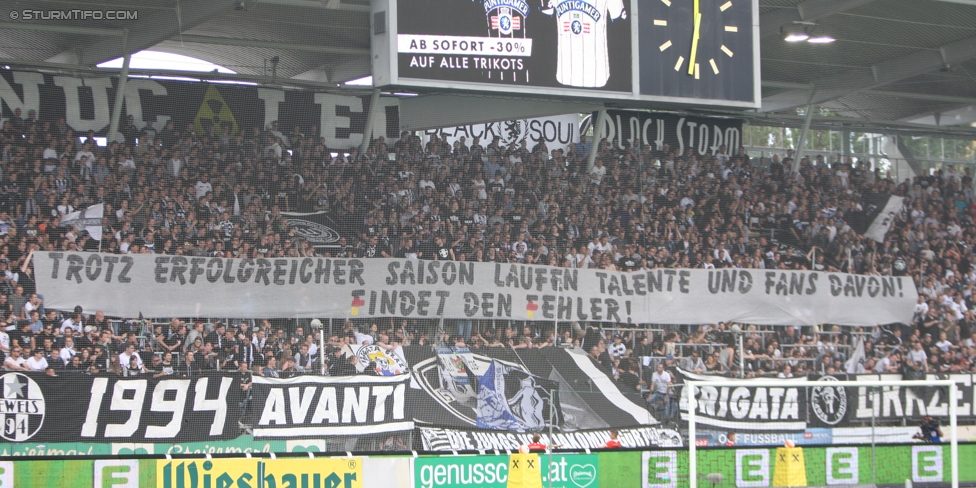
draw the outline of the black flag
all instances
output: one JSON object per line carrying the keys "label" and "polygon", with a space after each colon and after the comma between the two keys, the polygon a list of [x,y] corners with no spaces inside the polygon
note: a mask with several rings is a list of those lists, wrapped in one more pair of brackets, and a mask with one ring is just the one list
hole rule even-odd
{"label": "black flag", "polygon": [[857,232],[878,242],[883,242],[885,235],[891,227],[895,217],[902,207],[904,198],[885,194],[871,193],[864,195],[863,211],[853,212],[848,215],[846,220],[850,227]]}

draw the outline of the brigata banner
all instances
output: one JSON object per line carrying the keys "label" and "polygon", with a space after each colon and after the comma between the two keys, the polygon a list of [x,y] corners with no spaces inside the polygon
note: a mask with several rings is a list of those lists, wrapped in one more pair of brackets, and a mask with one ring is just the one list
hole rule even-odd
{"label": "brigata banner", "polygon": [[628,272],[498,263],[483,263],[405,259],[329,259],[325,258],[235,259],[158,255],[114,255],[87,253],[48,252],[35,254],[38,286],[45,291],[45,305],[50,308],[100,310],[111,316],[170,316],[182,310],[194,316],[258,318],[277,317],[388,317],[505,319],[551,321],[585,320],[624,323],[710,323],[725,321],[777,325],[814,325],[824,323],[870,326],[883,323],[911,321],[917,292],[910,278],[795,271],[668,269]]}
{"label": "brigata banner", "polygon": [[75,374],[53,377],[44,375],[8,372],[0,376],[3,397],[0,406],[4,424],[0,437],[9,442],[90,442],[94,441],[123,442],[184,442],[231,439],[239,434],[238,421],[241,390],[238,378],[230,376],[201,377],[190,379],[119,378]]}
{"label": "brigata banner", "polygon": [[[713,427],[722,431],[809,434],[814,437],[826,428],[846,428],[870,426],[872,418],[877,421],[911,418],[916,424],[925,416],[932,416],[947,422],[949,411],[949,387],[909,387],[905,386],[877,387],[833,386],[835,380],[898,381],[903,379],[902,374],[866,375],[839,374],[831,376],[812,375],[783,380],[784,385],[775,387],[696,387],[696,420],[700,425]],[[963,422],[976,420],[976,375],[968,373],[943,375],[927,375],[928,379],[951,379],[957,383],[957,416]],[[721,380],[724,376],[695,374],[677,369],[679,380]],[[845,431],[846,437],[854,437],[849,442],[870,442],[870,431],[860,438]],[[688,403],[683,393],[680,399],[681,418],[687,418]]]}
{"label": "brigata banner", "polygon": [[[784,380],[784,385],[779,387],[751,386],[724,387],[710,386],[695,387],[695,408],[696,422],[701,425],[731,430],[788,431],[804,431],[807,423],[807,393],[804,387],[807,382],[806,376]],[[677,369],[678,378],[685,384],[690,380],[705,381],[727,378],[723,376],[697,374]],[[686,394],[682,392],[679,402],[682,419],[687,419],[690,406]]]}

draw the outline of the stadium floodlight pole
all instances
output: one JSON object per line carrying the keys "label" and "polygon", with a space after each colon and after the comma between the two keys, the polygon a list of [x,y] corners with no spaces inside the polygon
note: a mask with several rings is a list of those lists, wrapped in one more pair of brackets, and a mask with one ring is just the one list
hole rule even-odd
{"label": "stadium floodlight pole", "polygon": [[[863,381],[851,380],[842,381],[811,381],[798,385],[807,388],[820,386],[831,387],[897,387],[902,388],[944,386],[949,388],[948,405],[950,440],[951,488],[959,488],[958,438],[957,425],[957,404],[958,386],[954,380],[867,380]],[[687,381],[684,387],[687,393],[688,447],[689,447],[688,464],[689,488],[697,488],[697,477],[696,412],[695,391],[696,387],[775,387],[783,385],[783,380],[769,379],[742,380],[728,379],[719,380]]]}
{"label": "stadium floodlight pole", "polygon": [[802,157],[803,147],[805,145],[807,136],[812,120],[814,105],[810,104],[806,106],[806,112],[804,122],[798,141],[795,155],[792,167],[792,173],[798,173],[800,169],[800,161]]}
{"label": "stadium floodlight pole", "polygon": [[605,128],[607,113],[605,108],[598,111],[597,119],[592,127],[592,134],[591,143],[587,160],[587,165],[586,169],[587,173],[593,168],[598,149],[599,144],[604,136],[603,132]]}
{"label": "stadium floodlight pole", "polygon": [[372,141],[373,131],[373,125],[376,119],[376,115],[379,109],[380,91],[378,88],[374,88],[371,95],[369,110],[367,114],[366,124],[363,133],[363,138],[360,150],[360,155],[364,155]]}
{"label": "stadium floodlight pole", "polygon": [[123,28],[122,35],[122,41],[123,63],[121,71],[119,75],[116,90],[114,104],[110,116],[110,121],[106,140],[106,144],[110,144],[115,138],[116,134],[119,130],[118,126],[120,118],[129,71],[131,55],[128,49],[127,42],[129,30]]}

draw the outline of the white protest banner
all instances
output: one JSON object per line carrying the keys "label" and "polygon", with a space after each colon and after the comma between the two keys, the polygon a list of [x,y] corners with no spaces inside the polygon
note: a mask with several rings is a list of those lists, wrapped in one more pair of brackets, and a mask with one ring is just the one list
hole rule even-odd
{"label": "white protest banner", "polygon": [[844,324],[866,326],[911,320],[917,292],[910,277],[888,277],[816,272],[750,269],[658,269],[629,272],[514,264],[394,259],[340,259],[318,258],[235,259],[158,255],[114,255],[90,253],[46,252],[35,254],[38,288],[44,290],[46,307],[66,310],[80,304],[87,310],[101,310],[111,316],[133,317],[141,313],[153,317],[186,314],[202,317],[313,317],[324,318],[381,317],[504,319],[548,321],[598,321],[622,323],[714,323],[719,321],[779,325]]}

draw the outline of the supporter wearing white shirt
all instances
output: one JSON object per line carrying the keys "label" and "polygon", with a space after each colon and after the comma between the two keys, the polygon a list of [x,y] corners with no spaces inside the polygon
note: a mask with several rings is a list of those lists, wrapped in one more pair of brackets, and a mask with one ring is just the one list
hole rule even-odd
{"label": "supporter wearing white shirt", "polygon": [[76,314],[75,316],[64,320],[60,328],[60,332],[63,334],[69,328],[73,330],[77,334],[81,334],[83,327],[83,325],[80,314]]}
{"label": "supporter wearing white shirt", "polygon": [[923,316],[928,313],[929,307],[925,299],[924,294],[920,294],[918,298],[918,302],[916,304],[914,309],[914,313],[916,317]]}
{"label": "supporter wearing white shirt", "polygon": [[44,151],[42,157],[45,159],[52,160],[56,161],[60,159],[59,154],[56,148],[57,143],[56,140],[52,140],[50,144]]}
{"label": "supporter wearing white shirt", "polygon": [[0,327],[0,354],[3,354],[5,356],[9,356],[10,346],[10,339],[8,334]]}
{"label": "supporter wearing white shirt", "polygon": [[589,172],[592,184],[601,184],[604,177],[606,175],[607,169],[603,164],[602,160],[597,159],[595,165]]}
{"label": "supporter wearing white shirt", "polygon": [[38,348],[33,351],[32,357],[26,360],[25,363],[29,371],[42,372],[46,370],[48,366],[47,361],[43,354],[44,352],[42,349]]}
{"label": "supporter wearing white shirt", "polygon": [[66,365],[71,362],[71,360],[77,353],[74,348],[74,341],[72,337],[66,337],[64,347],[60,350],[59,355],[59,359]]}
{"label": "supporter wearing white shirt", "polygon": [[139,369],[143,367],[143,362],[139,354],[135,350],[135,344],[127,344],[125,350],[119,354],[119,365],[129,365],[132,357],[136,358]]}
{"label": "supporter wearing white shirt", "polygon": [[90,149],[90,144],[86,143],[76,154],[75,159],[74,159],[76,163],[81,163],[90,168],[92,167],[95,158],[93,154]]}
{"label": "supporter wearing white shirt", "polygon": [[923,346],[921,342],[915,342],[912,349],[906,354],[908,362],[915,364],[921,364],[921,371],[927,371],[927,355],[924,350]]}
{"label": "supporter wearing white shirt", "polygon": [[616,336],[618,337],[614,337],[614,341],[608,348],[608,353],[612,358],[617,359],[622,358],[626,351],[626,345],[622,341],[622,337]]}
{"label": "supporter wearing white shirt", "polygon": [[197,200],[198,200],[207,194],[212,192],[213,190],[212,184],[208,181],[209,179],[208,175],[204,172],[201,176],[202,180],[196,182],[195,187],[195,192]]}
{"label": "supporter wearing white shirt", "polygon": [[3,367],[4,371],[25,371],[30,369],[26,365],[26,360],[21,357],[22,348],[16,347],[11,350],[9,356],[5,359]]}

